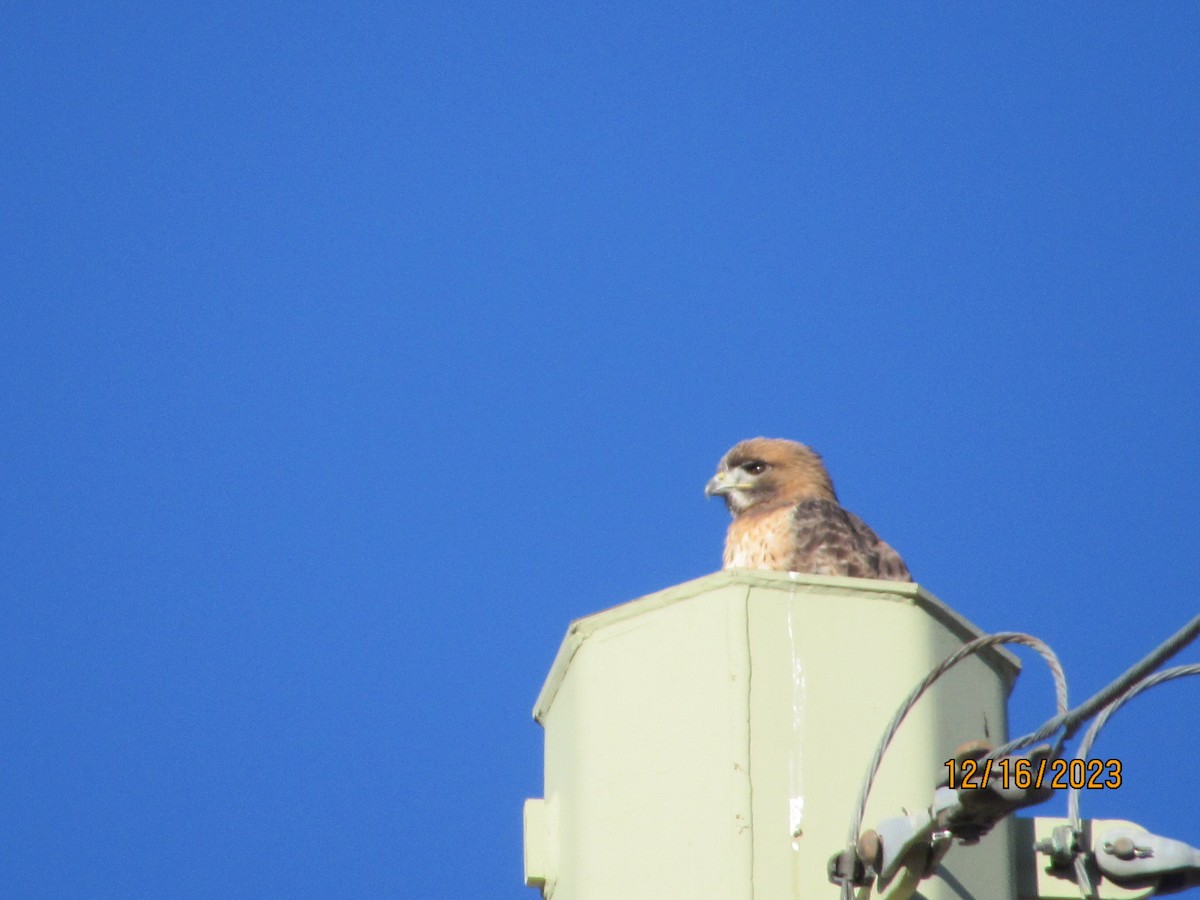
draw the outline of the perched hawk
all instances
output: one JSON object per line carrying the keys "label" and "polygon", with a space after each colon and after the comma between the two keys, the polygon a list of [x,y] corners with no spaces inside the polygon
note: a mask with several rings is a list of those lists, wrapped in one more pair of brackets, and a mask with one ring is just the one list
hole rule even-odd
{"label": "perched hawk", "polygon": [[724,553],[724,568],[739,567],[905,581],[913,581],[901,557],[858,516],[840,507],[829,475],[817,453],[794,441],[759,437],[737,443],[720,461],[716,475],[706,484],[706,496],[722,495],[734,519],[728,530]]}

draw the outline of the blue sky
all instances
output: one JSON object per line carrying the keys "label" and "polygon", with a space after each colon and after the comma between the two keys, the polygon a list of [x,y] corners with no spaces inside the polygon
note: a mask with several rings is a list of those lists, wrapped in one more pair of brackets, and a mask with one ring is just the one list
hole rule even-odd
{"label": "blue sky", "polygon": [[[16,897],[536,897],[521,884],[520,802],[541,792],[541,735],[529,712],[569,620],[717,569],[727,514],[701,491],[724,449],[755,433],[801,439],[825,454],[842,499],[901,551],[920,583],[986,630],[1032,631],[1058,649],[1080,701],[1197,612],[1200,247],[1200,7],[1069,2],[1036,9],[997,4],[349,4],[7,4],[0,57],[0,261],[6,284],[0,362],[3,378],[0,735],[0,894]],[[1125,761],[1125,788],[1084,802],[1084,815],[1118,815],[1199,845],[1200,800],[1181,786],[1195,739],[1200,687],[1194,679],[1157,688],[1116,715],[1094,752]],[[1014,729],[1031,729],[1051,711],[1051,684],[1030,658],[1013,700]]]}

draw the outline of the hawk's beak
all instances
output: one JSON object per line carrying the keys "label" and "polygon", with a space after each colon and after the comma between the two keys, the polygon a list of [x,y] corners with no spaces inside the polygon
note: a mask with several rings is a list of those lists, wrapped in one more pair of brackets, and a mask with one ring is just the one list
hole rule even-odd
{"label": "hawk's beak", "polygon": [[706,497],[710,498],[714,496],[722,496],[738,489],[748,487],[749,485],[740,484],[735,481],[731,472],[727,471],[718,472],[705,486],[705,493]]}

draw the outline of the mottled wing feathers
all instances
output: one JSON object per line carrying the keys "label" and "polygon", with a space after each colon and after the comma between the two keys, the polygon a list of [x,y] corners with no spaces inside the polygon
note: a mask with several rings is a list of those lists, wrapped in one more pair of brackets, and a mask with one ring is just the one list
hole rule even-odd
{"label": "mottled wing feathers", "polygon": [[791,522],[795,544],[788,571],[903,581],[912,581],[907,568],[897,553],[876,535],[864,521],[835,502],[823,499],[810,499],[799,502],[792,511]]}

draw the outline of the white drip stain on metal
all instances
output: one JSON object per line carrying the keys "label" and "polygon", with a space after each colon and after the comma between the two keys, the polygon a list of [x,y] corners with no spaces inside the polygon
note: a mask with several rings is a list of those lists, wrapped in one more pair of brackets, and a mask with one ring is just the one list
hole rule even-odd
{"label": "white drip stain on metal", "polygon": [[791,665],[791,691],[792,725],[791,748],[789,755],[789,826],[794,848],[799,849],[796,839],[802,836],[805,801],[803,779],[803,747],[806,704],[806,686],[804,664],[798,653],[793,628],[795,589],[794,584],[790,592],[787,614],[787,624]]}

